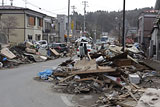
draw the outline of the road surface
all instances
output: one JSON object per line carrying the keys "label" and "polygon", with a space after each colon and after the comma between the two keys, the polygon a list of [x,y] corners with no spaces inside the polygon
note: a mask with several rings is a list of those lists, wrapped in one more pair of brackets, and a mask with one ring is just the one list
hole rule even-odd
{"label": "road surface", "polygon": [[54,60],[45,62],[22,65],[17,68],[2,70],[0,70],[0,107],[61,107],[74,106],[73,103],[70,102],[70,95],[67,95],[53,92],[51,87],[53,84],[46,82],[39,82],[34,80],[34,79],[32,78],[36,76],[38,72],[42,71],[47,68],[51,68],[55,67],[63,61],[64,61],[68,58],[62,58]]}

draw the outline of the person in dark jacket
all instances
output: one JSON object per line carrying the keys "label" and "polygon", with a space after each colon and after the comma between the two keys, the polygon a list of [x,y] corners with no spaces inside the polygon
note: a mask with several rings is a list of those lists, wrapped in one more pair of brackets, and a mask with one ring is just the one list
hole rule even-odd
{"label": "person in dark jacket", "polygon": [[87,44],[84,44],[84,46],[85,58],[87,57],[89,60],[88,53]]}
{"label": "person in dark jacket", "polygon": [[80,50],[79,48],[80,52],[80,59],[82,60],[85,54],[83,43],[80,44]]}

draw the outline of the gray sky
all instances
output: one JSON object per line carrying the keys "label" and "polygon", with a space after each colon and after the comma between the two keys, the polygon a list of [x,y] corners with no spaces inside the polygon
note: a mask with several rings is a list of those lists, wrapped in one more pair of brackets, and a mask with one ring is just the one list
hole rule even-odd
{"label": "gray sky", "polygon": [[[56,14],[67,14],[67,12],[68,0],[27,0],[28,4],[27,3],[27,7],[41,12],[46,13],[53,16],[56,16]],[[86,0],[88,3],[87,11],[105,10],[108,11],[115,11],[122,10],[123,6],[123,0]],[[154,7],[156,0],[126,0],[126,8],[127,10],[131,10],[136,8],[151,7],[151,6]],[[77,12],[83,14],[83,8],[84,8],[81,2],[85,0],[69,0],[71,1],[71,6],[75,5],[76,9]],[[12,0],[14,1],[13,4],[15,6],[25,7],[25,3],[23,2],[26,0]],[[6,5],[8,5],[10,4],[10,0],[4,0]],[[72,13],[72,8],[71,11]],[[51,12],[46,12],[49,11]],[[39,9],[40,8],[42,9]]]}

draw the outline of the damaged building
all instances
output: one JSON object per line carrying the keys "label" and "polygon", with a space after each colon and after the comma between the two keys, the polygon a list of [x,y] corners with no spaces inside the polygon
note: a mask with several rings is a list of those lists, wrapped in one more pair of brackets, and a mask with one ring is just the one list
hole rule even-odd
{"label": "damaged building", "polygon": [[[160,55],[159,57],[160,53],[160,11],[159,11],[158,15],[154,22],[154,26],[151,33],[151,38],[149,52],[149,56],[154,59],[156,60],[160,60]],[[160,5],[160,2],[157,0],[155,8],[156,10],[160,10],[159,4],[158,6],[159,3]]]}

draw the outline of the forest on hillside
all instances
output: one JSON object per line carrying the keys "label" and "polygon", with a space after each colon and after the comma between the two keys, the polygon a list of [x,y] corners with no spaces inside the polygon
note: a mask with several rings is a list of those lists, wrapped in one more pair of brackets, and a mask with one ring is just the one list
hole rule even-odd
{"label": "forest on hillside", "polygon": [[[97,30],[96,31],[97,35],[99,35],[103,32],[109,32],[109,33],[114,31],[119,24],[121,28],[122,26],[123,12],[121,11],[112,11],[112,12],[97,10],[99,11],[93,12],[88,12],[86,15],[86,31],[88,31],[91,37],[92,35],[93,37],[93,31]],[[126,11],[126,26],[133,27],[137,27],[138,22],[138,18],[141,13],[147,10],[151,10],[154,8],[150,8],[148,7],[146,8],[130,10]],[[83,15],[76,13],[78,12],[73,12],[75,13],[71,16],[76,20],[76,30],[81,30],[83,25]]]}

